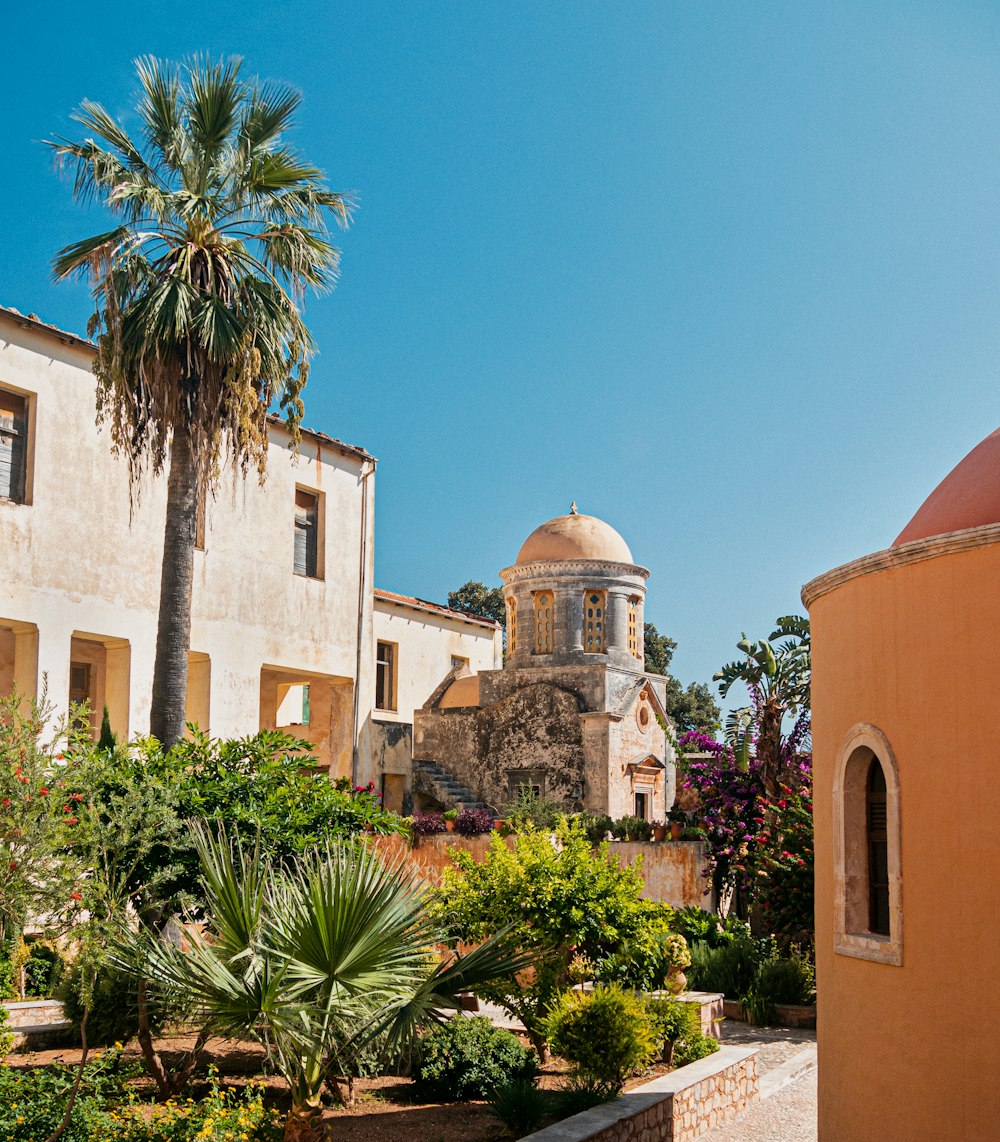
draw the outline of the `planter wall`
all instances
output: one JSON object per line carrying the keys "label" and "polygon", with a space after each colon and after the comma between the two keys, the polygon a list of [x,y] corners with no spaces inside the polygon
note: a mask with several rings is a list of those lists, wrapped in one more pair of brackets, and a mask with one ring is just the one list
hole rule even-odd
{"label": "planter wall", "polygon": [[759,1096],[755,1050],[730,1047],[619,1096],[612,1102],[593,1108],[526,1137],[522,1142],[687,1142],[728,1121],[747,1108]]}
{"label": "planter wall", "polygon": [[[641,857],[645,887],[642,894],[645,898],[662,901],[677,907],[694,905],[711,910],[715,909],[712,896],[703,895],[707,882],[701,874],[706,862],[705,846],[699,842],[614,842],[608,847],[611,853],[621,864],[630,865]],[[397,837],[377,838],[373,843],[388,859],[402,855],[415,866],[428,883],[436,885],[440,883],[443,870],[451,864],[449,848],[470,852],[477,861],[484,858],[494,833],[468,837],[457,834],[432,834],[418,838],[412,850],[404,839]],[[509,847],[513,847],[514,837],[504,839]]]}

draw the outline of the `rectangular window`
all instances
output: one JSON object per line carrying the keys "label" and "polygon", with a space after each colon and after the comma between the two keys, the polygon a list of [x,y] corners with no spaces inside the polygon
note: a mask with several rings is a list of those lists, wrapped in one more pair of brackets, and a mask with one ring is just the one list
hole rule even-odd
{"label": "rectangular window", "polygon": [[376,675],[376,708],[380,710],[392,711],[396,710],[396,658],[397,644],[387,642],[377,641]]}
{"label": "rectangular window", "polygon": [[452,655],[451,658],[451,666],[453,670],[464,666],[467,667],[470,665],[470,659],[462,656]]}
{"label": "rectangular window", "polygon": [[634,599],[630,599],[628,605],[628,648],[631,656],[637,658],[642,657],[639,652],[638,623],[637,624],[638,610],[637,604]]}
{"label": "rectangular window", "polygon": [[506,648],[508,654],[513,654],[517,648],[517,606],[516,601],[513,597],[509,597],[507,601],[507,614],[508,618],[506,632],[506,637],[507,641]]}
{"label": "rectangular window", "polygon": [[28,403],[25,397],[0,389],[0,500],[7,500],[16,503],[24,503],[27,466],[27,421]]}
{"label": "rectangular window", "polygon": [[299,575],[315,578],[319,577],[318,558],[319,504],[317,494],[301,489],[296,489],[295,500],[294,572]]}
{"label": "rectangular window", "polygon": [[648,794],[644,792],[635,792],[635,806],[634,815],[646,821],[647,817]]}

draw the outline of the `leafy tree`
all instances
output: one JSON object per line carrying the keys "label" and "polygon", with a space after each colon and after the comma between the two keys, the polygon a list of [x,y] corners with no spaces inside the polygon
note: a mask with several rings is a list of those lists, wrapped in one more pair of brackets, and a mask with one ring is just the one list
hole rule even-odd
{"label": "leafy tree", "polygon": [[595,851],[584,830],[574,822],[564,821],[556,827],[556,845],[547,833],[528,828],[517,836],[512,850],[495,834],[485,858],[478,863],[469,853],[455,853],[454,866],[445,870],[435,909],[439,916],[452,922],[462,939],[475,942],[502,931],[536,957],[531,970],[490,985],[488,995],[521,1018],[536,1049],[544,1053],[544,1016],[559,991],[571,983],[591,978],[637,987],[657,987],[686,956],[683,938],[670,932],[672,910],[664,904],[641,899],[643,880],[638,866],[620,866],[605,843]]}
{"label": "leafy tree", "polygon": [[644,669],[650,674],[668,675],[673,655],[677,647],[677,642],[668,636],[660,634],[654,624],[647,622],[644,626]]}
{"label": "leafy tree", "polygon": [[4,958],[5,951],[20,943],[23,926],[27,916],[48,916],[54,925],[71,911],[77,870],[64,849],[78,823],[77,804],[66,785],[66,767],[63,751],[73,732],[49,725],[52,711],[45,699],[25,705],[17,694],[0,699],[0,959]]}
{"label": "leafy tree", "polygon": [[453,610],[493,620],[505,628],[506,620],[506,609],[502,589],[498,587],[488,588],[482,582],[470,580],[457,590],[448,594],[448,606]]}
{"label": "leafy tree", "polygon": [[267,458],[269,409],[280,406],[294,441],[298,438],[312,342],[298,305],[306,288],[333,285],[339,254],[329,240],[328,219],[347,224],[349,201],[324,187],[320,173],[283,140],[301,99],[291,88],[243,78],[239,58],[215,62],[197,56],[181,67],[148,57],[138,61],[140,134],[136,139],[101,105],[86,99],[74,115],[87,134],[80,142],[60,138],[50,143],[59,160],[73,166],[75,198],[98,201],[120,220],[117,226],[61,249],[53,264],[57,278],[79,274],[91,281],[95,310],[87,328],[97,341],[98,419],[110,423],[113,448],[127,458],[134,488],[145,467],[160,474],[169,459],[163,562],[151,710],[151,733],[168,748],[183,737],[197,505],[225,457],[244,472],[254,466],[263,480]]}
{"label": "leafy tree", "polygon": [[344,1072],[345,1060],[382,1035],[389,1052],[411,1043],[418,1028],[440,1020],[439,1012],[459,1009],[458,992],[477,989],[497,976],[519,970],[526,962],[493,939],[463,957],[438,958],[434,950],[448,933],[425,909],[427,889],[399,863],[384,866],[368,847],[348,844],[315,850],[293,864],[264,860],[259,850],[245,849],[201,828],[194,833],[208,906],[205,936],[193,934],[188,952],[148,934],[121,939],[120,965],[157,983],[161,994],[183,998],[190,1015],[214,1033],[233,1038],[253,1037],[265,1044],[276,1067],[289,1086],[292,1100],[284,1135],[287,1142],[325,1142],[321,1098],[327,1079]]}
{"label": "leafy tree", "polygon": [[666,712],[673,721],[678,735],[699,729],[713,732],[720,727],[721,712],[708,686],[703,683],[691,683],[685,688],[669,669],[677,643],[668,636],[660,634],[653,623],[644,623],[644,667],[647,673],[667,676],[666,695]]}

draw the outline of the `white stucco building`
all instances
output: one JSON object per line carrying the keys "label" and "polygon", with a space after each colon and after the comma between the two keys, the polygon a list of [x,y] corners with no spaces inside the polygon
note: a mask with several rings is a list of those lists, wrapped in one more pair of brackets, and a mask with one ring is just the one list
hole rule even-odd
{"label": "white stucco building", "polygon": [[[286,727],[315,743],[319,763],[359,781],[381,780],[385,725],[406,725],[455,659],[467,659],[472,669],[490,669],[499,663],[500,635],[497,625],[373,588],[375,460],[365,449],[305,430],[296,456],[280,423],[272,424],[267,482],[224,475],[201,511],[193,597],[188,718],[217,737],[242,736],[263,728]],[[95,724],[107,704],[112,727],[122,738],[148,732],[165,504],[165,478],[147,478],[133,503],[125,463],[112,456],[108,434],[96,427],[92,344],[31,317],[0,307],[0,693],[46,694],[58,711],[72,700],[88,700]]]}

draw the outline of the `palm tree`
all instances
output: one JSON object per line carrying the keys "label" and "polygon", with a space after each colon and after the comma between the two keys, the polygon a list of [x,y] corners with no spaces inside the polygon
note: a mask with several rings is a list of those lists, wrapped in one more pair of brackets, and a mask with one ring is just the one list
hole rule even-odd
{"label": "palm tree", "polygon": [[[809,620],[801,616],[785,616],[779,619],[769,639],[750,641],[744,633],[737,647],[744,655],[742,659],[726,664],[712,677],[718,681],[721,695],[725,698],[734,682],[743,682],[750,692],[751,705],[732,711],[727,720],[726,734],[738,763],[745,771],[752,755],[759,761],[762,781],[767,798],[776,799],[783,770],[809,735],[811,659]],[[786,735],[782,730],[786,714],[797,718],[791,733]]]}
{"label": "palm tree", "polygon": [[134,494],[147,467],[159,475],[170,457],[150,731],[167,748],[181,738],[184,728],[197,505],[224,460],[265,477],[269,409],[278,406],[297,441],[312,341],[298,308],[306,289],[333,286],[340,256],[329,240],[328,219],[347,225],[351,201],[324,188],[320,172],[283,141],[301,97],[286,87],[242,78],[239,58],[214,62],[199,56],[180,66],[145,57],[136,62],[140,89],[136,138],[99,104],[85,100],[73,116],[89,134],[83,141],[51,140],[59,162],[73,165],[75,199],[98,201],[120,219],[116,227],[65,247],[53,261],[56,278],[79,274],[90,281],[95,308],[87,329],[95,337],[98,419],[109,424],[114,450],[127,458]]}
{"label": "palm tree", "polygon": [[363,1048],[377,1042],[390,1058],[411,1043],[418,1028],[458,1008],[457,995],[523,969],[531,960],[508,950],[503,932],[464,956],[443,960],[435,950],[451,934],[427,913],[424,889],[400,861],[384,865],[371,849],[358,842],[314,851],[293,864],[269,864],[255,851],[195,827],[208,920],[204,935],[193,935],[187,952],[146,931],[123,940],[118,964],[146,980],[174,1003],[182,996],[189,1014],[208,1032],[232,1038],[255,1038],[266,1046],[291,1090],[292,1106],[285,1123],[285,1142],[317,1142],[326,1137],[320,1100],[324,1085],[333,1077],[349,1072],[351,1062]]}

